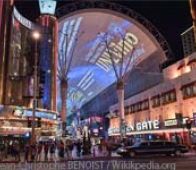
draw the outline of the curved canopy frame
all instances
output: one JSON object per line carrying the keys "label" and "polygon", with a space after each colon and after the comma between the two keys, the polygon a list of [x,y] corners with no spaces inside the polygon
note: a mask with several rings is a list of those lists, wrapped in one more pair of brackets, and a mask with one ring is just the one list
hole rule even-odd
{"label": "curved canopy frame", "polygon": [[168,43],[163,36],[152,23],[145,18],[141,15],[133,10],[115,3],[108,2],[102,1],[82,1],[84,2],[78,1],[80,2],[76,2],[68,4],[62,7],[57,9],[56,14],[58,18],[64,17],[64,16],[79,10],[90,9],[105,9],[117,12],[129,17],[133,19],[144,26],[153,36],[157,41],[163,50],[167,58],[169,59],[173,58],[173,53],[170,48]]}
{"label": "curved canopy frame", "polygon": [[[134,23],[145,36],[149,38],[151,43],[152,41],[153,45],[155,45],[158,50],[157,51],[161,52],[161,58],[163,55],[165,60],[166,56],[168,58],[172,58],[173,56],[170,48],[166,40],[156,28],[156,27],[149,22],[149,21],[139,14],[132,10],[128,8],[116,4],[103,1],[84,1],[80,2],[77,2],[68,4],[58,9],[57,8],[56,14],[59,20],[59,28],[63,27],[62,26],[61,22],[62,23],[67,19],[69,20],[75,16],[86,13],[87,12],[100,12],[100,11],[107,14],[108,13],[112,13],[112,15],[125,19],[130,22]],[[68,97],[73,103],[70,105],[76,105],[74,102],[75,98],[79,98],[80,95],[81,100],[80,102],[84,104],[85,103],[89,102],[89,99],[85,102],[82,101],[83,98],[81,96],[86,96],[86,94],[89,94],[89,96],[93,96],[91,99],[95,97],[97,94],[96,95],[90,94],[93,92],[87,90],[89,86],[88,85],[92,84],[93,80],[92,82],[90,81],[92,77],[96,76],[98,73],[95,75],[93,71],[97,70],[97,69],[96,65],[92,70],[88,71],[87,72],[83,77],[79,79],[79,75],[77,74],[78,78],[73,80],[78,80],[73,82],[69,81],[73,84],[72,89],[69,89],[70,93],[69,95],[68,93]],[[84,89],[84,83],[81,85],[81,84],[86,76],[86,79],[92,83],[87,84]],[[77,75],[74,73],[78,71],[78,69],[77,69],[76,68],[74,72],[72,69],[72,76]],[[155,63],[157,64],[159,62],[160,56],[155,59]],[[152,58],[157,55],[156,54],[151,56],[151,58]],[[80,84],[82,89],[82,90],[78,88],[79,86]],[[75,110],[74,108],[70,108],[71,110]],[[97,88],[94,87],[95,92]],[[74,89],[73,87],[77,87],[77,90],[76,88]],[[83,74],[81,71],[79,73]]]}

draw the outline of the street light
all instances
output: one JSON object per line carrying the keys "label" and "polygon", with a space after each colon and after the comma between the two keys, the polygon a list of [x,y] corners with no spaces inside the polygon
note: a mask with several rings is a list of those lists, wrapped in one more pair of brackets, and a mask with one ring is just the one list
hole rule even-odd
{"label": "street light", "polygon": [[40,37],[40,33],[38,31],[34,31],[32,34],[32,37],[36,40],[38,40]]}
{"label": "street light", "polygon": [[38,51],[37,47],[38,41],[40,38],[40,33],[38,31],[34,31],[32,34],[32,36],[35,41],[35,50],[34,57],[35,55],[34,64],[34,73],[33,78],[34,76],[33,93],[33,105],[32,120],[32,129],[31,144],[35,144],[35,138],[36,140],[35,135],[35,116],[37,105],[37,92],[38,76],[37,78],[38,72]]}

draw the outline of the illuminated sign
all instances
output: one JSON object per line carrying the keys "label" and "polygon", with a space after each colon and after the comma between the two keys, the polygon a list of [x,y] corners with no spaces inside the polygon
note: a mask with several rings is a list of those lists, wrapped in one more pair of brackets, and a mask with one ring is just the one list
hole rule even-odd
{"label": "illuminated sign", "polygon": [[[167,119],[169,120],[165,120],[164,123],[165,127],[174,126],[176,126],[178,123],[177,119]],[[189,118],[183,118],[182,120],[182,124],[186,124],[186,120]]]}
{"label": "illuminated sign", "polygon": [[148,121],[140,122],[136,123],[136,129],[137,131],[146,130],[159,129],[159,120],[155,120],[153,121]]}
{"label": "illuminated sign", "polygon": [[15,18],[23,25],[28,28],[31,29],[32,29],[32,22],[31,22],[20,14],[14,6],[14,8],[13,13]]}
{"label": "illuminated sign", "polygon": [[[135,131],[151,130],[159,129],[159,120],[154,120],[152,121],[148,120],[150,121],[137,122],[135,125],[135,126],[130,125],[126,126],[126,131],[127,133]],[[108,132],[109,134],[113,134],[120,133],[120,129],[118,128],[109,128]]]}
{"label": "illuminated sign", "polygon": [[[56,114],[54,114],[47,112],[40,111],[36,111],[35,115],[36,117],[50,119],[55,120],[57,118]],[[32,117],[32,110],[24,110],[23,116],[28,117]]]}
{"label": "illuminated sign", "polygon": [[14,111],[14,115],[19,117],[22,116],[23,112],[23,108],[21,107],[16,107],[16,109]]}
{"label": "illuminated sign", "polygon": [[56,0],[39,0],[40,13],[43,14],[49,14],[54,15],[55,12],[56,4],[57,3]]}
{"label": "illuminated sign", "polygon": [[169,120],[166,120],[164,123],[166,127],[169,126],[173,126],[177,125],[177,119],[173,119]]}

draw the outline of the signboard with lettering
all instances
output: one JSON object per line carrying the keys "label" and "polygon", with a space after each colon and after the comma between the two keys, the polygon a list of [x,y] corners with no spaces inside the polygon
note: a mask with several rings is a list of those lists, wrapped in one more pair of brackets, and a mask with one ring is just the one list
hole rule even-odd
{"label": "signboard with lettering", "polygon": [[39,0],[40,13],[43,14],[49,14],[54,15],[56,7],[56,2],[57,4],[56,0]]}
{"label": "signboard with lettering", "polygon": [[[128,125],[126,127],[126,133],[128,133],[136,131],[141,131],[150,130],[154,130],[159,129],[159,120],[155,120],[151,121],[150,120],[148,121],[138,122],[134,125],[136,126]],[[115,134],[119,134],[120,132],[120,128],[109,128],[108,132],[110,135]]]}
{"label": "signboard with lettering", "polygon": [[177,124],[177,120],[175,119],[171,119],[169,120],[165,120],[164,125],[165,123],[166,128],[168,126],[176,126]]}
{"label": "signboard with lettering", "polygon": [[21,15],[16,8],[15,6],[13,12],[15,18],[23,25],[28,28],[31,29],[33,28],[33,23],[32,22]]}
{"label": "signboard with lettering", "polygon": [[[164,123],[165,127],[176,126],[178,125],[178,120],[176,119],[167,119],[169,120],[165,120]],[[182,118],[182,125],[185,125],[186,124],[186,120],[189,118]]]}
{"label": "signboard with lettering", "polygon": [[[51,119],[56,120],[57,116],[56,114],[48,112],[40,111],[36,111],[35,116],[41,118]],[[32,117],[32,112],[34,111],[30,110],[24,110],[23,115],[23,116],[28,117]]]}
{"label": "signboard with lettering", "polygon": [[156,120],[152,121],[145,121],[136,123],[136,129],[137,131],[146,130],[159,129],[159,120]]}

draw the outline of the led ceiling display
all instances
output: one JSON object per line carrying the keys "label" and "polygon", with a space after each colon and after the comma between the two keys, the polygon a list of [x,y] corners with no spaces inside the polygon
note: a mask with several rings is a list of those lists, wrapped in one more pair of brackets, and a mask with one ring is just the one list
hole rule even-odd
{"label": "led ceiling display", "polygon": [[[113,51],[114,61],[118,68],[122,50],[122,46],[124,42],[124,50],[125,62],[128,62],[129,57],[133,54],[129,70],[135,65],[137,65],[159,50],[160,50],[160,46],[154,40],[147,30],[142,26],[133,20],[128,20],[108,12],[90,11],[84,11],[74,15],[61,19],[59,25],[59,54],[62,58],[67,45],[68,58],[72,48],[76,48],[74,53],[70,71],[68,74],[69,86],[68,99],[67,103],[69,108],[76,107],[80,107],[102,91],[116,80],[111,60],[106,47],[103,41],[103,37],[107,35],[108,45],[115,50]],[[60,107],[60,88],[58,88],[58,104]],[[78,41],[77,44],[73,42],[76,37]],[[122,34],[126,41],[122,41]],[[64,41],[66,36],[68,41]]]}

